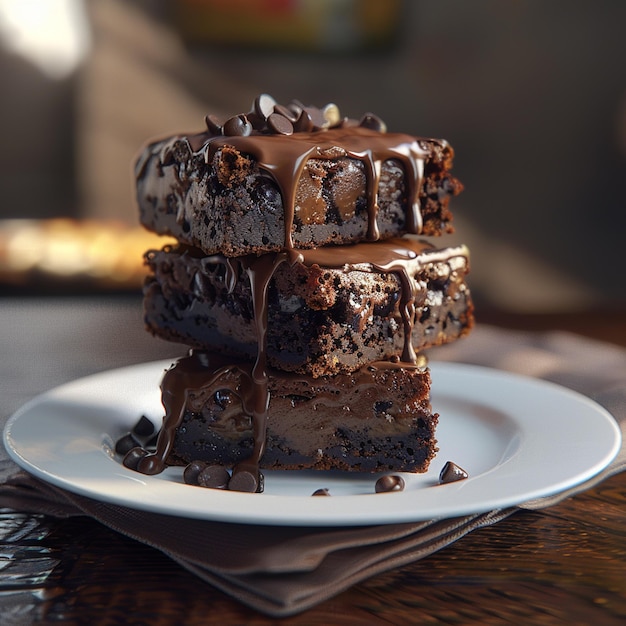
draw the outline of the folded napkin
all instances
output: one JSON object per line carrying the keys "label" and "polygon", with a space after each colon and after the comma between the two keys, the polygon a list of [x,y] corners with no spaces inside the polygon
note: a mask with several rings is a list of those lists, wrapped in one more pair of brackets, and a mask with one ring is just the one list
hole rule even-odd
{"label": "folded napkin", "polygon": [[[522,508],[534,509],[546,507],[594,485],[626,467],[626,450],[625,445],[609,467],[588,482],[560,494],[527,502],[518,507],[449,519],[437,519],[423,522],[346,528],[278,527],[233,524],[181,518],[138,511],[85,498],[44,483],[17,468],[5,456],[0,462],[0,506],[61,517],[88,515],[117,531],[160,550],[202,579],[257,610],[276,617],[288,616],[305,610],[376,574],[419,560],[459,539],[473,530],[493,524]],[[605,406],[617,420],[626,441],[626,350],[565,333],[528,333],[504,331],[489,327],[478,327],[469,339],[433,351],[430,358],[478,364],[547,379],[579,391]]]}

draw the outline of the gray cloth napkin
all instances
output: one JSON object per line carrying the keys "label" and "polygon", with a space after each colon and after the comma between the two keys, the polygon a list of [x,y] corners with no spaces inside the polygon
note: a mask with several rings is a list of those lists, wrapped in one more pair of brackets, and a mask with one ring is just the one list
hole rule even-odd
{"label": "gray cloth napkin", "polygon": [[[57,516],[88,515],[117,531],[160,550],[202,579],[257,610],[276,617],[291,615],[305,610],[376,574],[416,561],[454,542],[473,530],[493,524],[522,508],[535,509],[549,506],[588,488],[626,467],[626,450],[625,446],[608,468],[586,483],[557,495],[528,502],[517,507],[461,517],[416,523],[343,528],[249,526],[180,518],[137,511],[84,498],[44,483],[17,468],[4,457],[0,462],[0,506]],[[626,350],[564,333],[529,333],[504,331],[488,327],[478,327],[468,339],[432,351],[431,359],[473,363],[547,379],[581,392],[606,407],[617,420],[626,439]]]}

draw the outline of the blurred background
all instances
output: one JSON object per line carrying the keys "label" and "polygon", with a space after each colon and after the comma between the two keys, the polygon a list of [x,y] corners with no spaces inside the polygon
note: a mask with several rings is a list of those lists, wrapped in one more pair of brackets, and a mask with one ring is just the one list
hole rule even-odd
{"label": "blurred background", "polygon": [[622,0],[576,1],[412,0],[0,0],[0,71],[2,75],[0,166],[0,292],[75,289],[140,290],[142,250],[160,243],[139,228],[133,196],[132,162],[147,139],[185,131],[201,131],[205,113],[227,116],[248,110],[256,94],[267,91],[281,103],[296,99],[316,105],[336,102],[343,114],[357,118],[369,110],[383,118],[390,130],[449,139],[456,152],[455,171],[466,189],[452,204],[457,234],[438,242],[444,245],[466,242],[472,249],[471,285],[480,308],[515,313],[556,313],[585,310],[626,312],[626,265],[623,252],[626,223],[626,5]]}

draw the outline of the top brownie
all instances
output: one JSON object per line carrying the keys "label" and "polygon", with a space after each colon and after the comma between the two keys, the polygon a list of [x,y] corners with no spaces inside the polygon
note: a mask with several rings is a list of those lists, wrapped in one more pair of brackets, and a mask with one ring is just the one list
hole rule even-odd
{"label": "top brownie", "polygon": [[219,253],[231,256],[387,239],[407,233],[433,235],[452,232],[449,202],[463,187],[451,173],[453,150],[444,140],[420,138],[386,131],[383,121],[369,113],[359,121],[343,118],[334,104],[323,108],[307,107],[295,101],[284,107],[267,95],[258,96],[250,113],[237,115],[222,123],[210,115],[206,119],[207,130],[198,134],[181,135],[149,144],[136,163],[137,195],[142,225],[157,233],[170,235],[209,254]]}

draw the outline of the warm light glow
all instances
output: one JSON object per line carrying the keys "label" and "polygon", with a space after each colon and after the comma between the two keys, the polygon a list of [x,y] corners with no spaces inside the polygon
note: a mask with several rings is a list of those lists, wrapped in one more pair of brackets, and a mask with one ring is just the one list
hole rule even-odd
{"label": "warm light glow", "polygon": [[82,0],[0,0],[0,42],[5,49],[30,61],[49,77],[55,79],[62,79],[74,72],[87,55],[90,45],[89,25]]}

